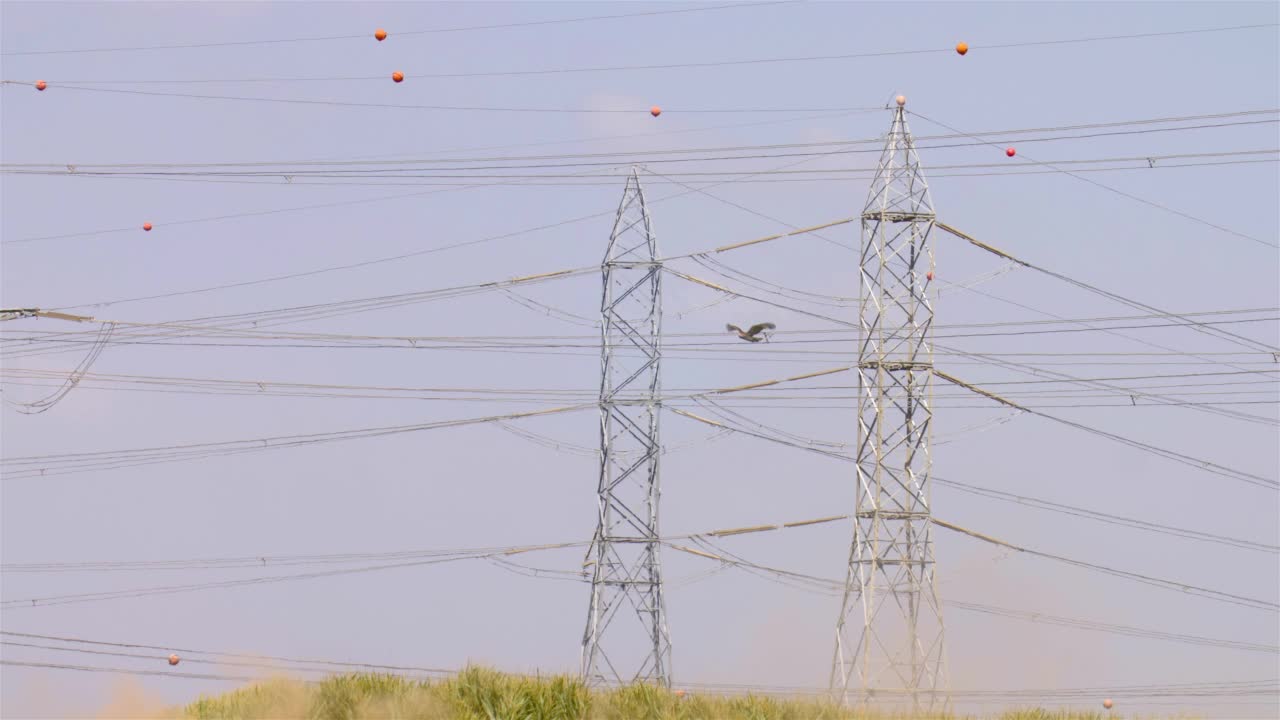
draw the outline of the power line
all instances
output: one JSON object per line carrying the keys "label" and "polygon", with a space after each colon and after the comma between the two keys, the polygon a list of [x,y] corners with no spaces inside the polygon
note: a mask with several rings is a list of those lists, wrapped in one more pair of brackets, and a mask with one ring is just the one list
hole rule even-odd
{"label": "power line", "polygon": [[[295,180],[288,176],[279,177],[267,175],[260,179],[211,179],[195,177],[165,177],[122,175],[97,175],[88,173],[64,174],[32,172],[19,174],[71,177],[93,180],[113,180],[218,184],[282,187],[286,185],[329,188],[348,187],[386,188],[397,187],[430,187],[459,189],[475,187],[498,187],[510,189],[591,188],[616,187],[616,183],[590,180],[579,181],[539,180],[539,176],[522,176],[526,180],[498,180],[478,186],[459,180],[438,180],[431,176],[385,176],[391,179],[370,181],[337,179]],[[1277,163],[1277,158],[1252,159],[1158,164],[1151,167],[1145,162],[1128,166],[1077,168],[1074,173],[1109,173],[1118,172],[1145,173],[1180,169],[1237,167]],[[769,176],[735,182],[746,185],[808,184],[817,183],[849,183],[862,181],[871,176],[850,174],[825,177],[785,177]],[[1005,177],[1060,174],[1062,170],[1026,170],[1011,169],[1001,171],[930,173],[933,178],[1001,178]],[[679,181],[660,179],[650,184],[665,185],[682,185]]]}
{"label": "power line", "polygon": [[[481,183],[466,186],[350,200],[334,201],[309,205],[227,214],[190,219],[181,219],[160,223],[165,226],[176,226],[214,222],[231,219],[237,219],[319,209],[327,209],[418,197],[433,194],[490,186],[495,183]],[[0,244],[21,244],[52,240],[69,239],[137,231],[136,227],[118,228],[3,240]],[[599,212],[591,216],[495,237],[439,248],[430,248],[417,254],[422,254],[500,239],[541,229],[553,227],[599,216]],[[381,259],[342,266],[338,269],[355,268],[390,260]],[[316,272],[283,276],[289,279]],[[259,282],[275,281],[273,277]],[[102,303],[87,303],[78,307]],[[237,288],[247,283],[232,285]],[[172,295],[160,295],[167,298]]]}
{"label": "power line", "polygon": [[[512,106],[466,106],[384,103],[234,95],[215,95],[185,92],[154,91],[91,87],[81,85],[55,84],[50,89],[149,97],[270,103],[320,107],[332,107],[419,110],[439,112],[477,112],[555,114],[649,114],[650,108],[618,108],[614,109],[526,107]],[[661,111],[685,114],[811,113],[837,113],[854,112],[871,108],[677,108]],[[30,84],[23,82],[0,80],[0,84]]]}
{"label": "power line", "polygon": [[1280,546],[1183,528],[1079,507],[997,490],[949,479],[933,476],[932,480],[938,484],[971,494],[1051,511],[1104,523],[1192,540],[1221,544],[1239,548],[1280,554]]}
{"label": "power line", "polygon": [[[667,272],[697,284],[702,285],[718,292],[734,295],[849,328],[860,329],[857,325],[825,314],[809,311],[787,304],[743,293],[675,270],[667,264],[663,269]],[[1010,368],[1017,368],[1032,374],[1049,374],[1068,380],[1071,376],[1042,368],[999,359],[992,356],[962,351],[939,344],[935,348],[935,352],[939,350]],[[1215,414],[1224,415],[1253,422],[1275,424],[1274,420],[1226,409],[1206,406],[1187,406]],[[1170,402],[1168,398],[1163,398],[1155,394],[1139,392],[1123,389],[1123,394],[1130,397],[1137,396],[1156,399],[1165,402]]]}
{"label": "power line", "polygon": [[[1000,499],[1106,523],[1196,540],[1212,542],[1268,552],[1280,552],[1280,548],[1272,545],[1141,520],[1063,504],[1034,497],[1009,493],[994,489],[934,476],[930,476],[932,481],[966,492],[996,499]],[[846,462],[856,462],[854,457],[832,449],[839,444],[816,442],[806,438],[780,437],[777,429],[758,423],[753,423],[759,430],[748,430],[737,424],[725,424],[668,406],[674,413],[705,424],[797,449],[803,450]]]}
{"label": "power line", "polygon": [[[378,437],[430,430],[482,424],[571,412],[598,406],[594,401],[549,409],[415,424],[215,442],[182,444],[124,450],[53,454],[49,455],[0,458],[0,467],[9,468],[4,479],[11,480],[197,459],[213,456],[237,454],[362,438]],[[848,366],[825,370],[689,395],[685,398],[730,394],[848,371]]]}
{"label": "power line", "polygon": [[[955,52],[953,47],[928,49],[877,51],[856,53],[677,63],[574,68],[565,68],[447,73],[429,73],[421,76],[429,78],[462,78],[552,75],[575,73],[635,71],[671,69],[688,69],[800,62],[814,62],[926,54],[949,54]],[[992,50],[1042,46],[1153,38],[1271,28],[1276,27],[1279,23],[1261,24],[1120,35],[1098,36],[1053,40],[1031,41],[985,45],[971,44],[971,50]]]}
{"label": "power line", "polygon": [[76,671],[136,675],[175,677],[186,679],[194,679],[224,681],[253,682],[260,679],[248,676],[239,676],[220,674],[205,674],[157,670],[116,668],[50,663],[43,663],[29,662],[0,659],[0,665],[40,669],[74,670]]}
{"label": "power line", "polygon": [[69,453],[39,456],[0,458],[0,466],[10,468],[4,479],[11,480],[178,461],[332,442],[345,440],[378,437],[437,429],[457,427],[570,412],[595,406],[593,402],[566,407],[490,416],[405,425],[365,428],[350,430],[269,437],[209,443],[194,443],[116,451]]}
{"label": "power line", "polygon": [[[674,63],[512,70],[425,73],[414,77],[438,79],[451,78],[518,77],[580,73],[691,69],[805,62],[817,62],[932,54],[949,54],[955,52],[953,47],[874,51],[855,53],[740,59]],[[1258,24],[1083,37],[1061,39],[987,44],[970,43],[970,51],[984,51],[1170,37],[1273,28],[1277,23]],[[7,52],[3,55],[25,55],[58,53],[172,49],[319,40],[331,40],[367,37],[351,35],[264,41],[241,41],[237,42],[72,50]],[[470,28],[460,28],[453,31],[489,28],[482,26]],[[275,78],[274,81],[290,81],[298,78]],[[361,78],[325,78],[330,79],[365,79]]]}
{"label": "power line", "polygon": [[[529,552],[566,549],[591,546],[590,540],[499,548],[482,548],[452,551],[439,551],[424,559],[420,557],[394,563],[294,574],[269,576],[203,583],[72,594],[2,601],[0,606],[16,607],[39,607],[106,600],[190,592],[209,589],[245,586],[329,577],[411,567],[415,567],[467,560],[500,558]],[[807,527],[848,519],[844,515],[822,517],[784,523],[725,529],[701,533],[665,537],[658,540],[676,540],[705,535],[719,537]],[[401,553],[367,556],[370,557],[406,557]]]}
{"label": "power line", "polygon": [[[803,157],[819,158],[880,152],[874,147],[848,147],[874,142],[870,140],[852,140],[796,145],[745,146],[746,150],[817,146],[823,148],[798,152],[750,152],[746,154],[706,154],[713,151],[695,149],[635,151],[631,153],[602,153],[581,155],[499,158],[493,160],[456,158],[396,162],[398,175],[388,175],[384,177],[403,177],[405,172],[464,172],[514,170],[544,170],[574,168],[608,168],[616,170],[630,163],[656,164],[764,160]],[[169,170],[143,170],[146,166],[108,166],[101,170],[85,170],[74,165],[11,166],[7,172],[31,172],[39,170],[44,174],[95,176],[104,175],[176,177],[309,177],[383,177],[368,175],[374,171],[391,172],[380,167],[346,169],[326,167],[311,170],[300,167],[254,167],[231,170],[178,170],[179,165]],[[1024,138],[1017,140],[1020,144],[1076,140],[1252,126],[1273,125],[1280,121],[1276,119],[1240,120],[1192,125],[1118,130]],[[975,142],[952,142],[917,146],[918,150],[984,147],[995,143],[980,138],[997,133],[989,131],[982,133],[932,136],[940,139],[963,138]],[[295,102],[287,99],[194,96],[216,99],[260,100],[284,102]],[[463,163],[442,167],[402,167],[406,164],[433,164],[437,163]],[[828,111],[848,114],[869,110],[865,108],[847,108]],[[652,155],[683,155],[702,152],[700,157],[646,157]],[[1227,116],[1273,114],[1266,111],[1247,111]],[[1115,127],[1115,122],[1074,127]],[[475,164],[482,162],[518,162],[523,164]],[[599,157],[604,160],[573,160],[580,157],[590,158]],[[807,112],[803,110],[778,110],[775,112]],[[433,109],[433,106],[396,106]],[[1070,174],[1068,170],[1056,168],[1052,171]],[[633,110],[601,111],[602,112],[638,112]],[[129,91],[96,90],[99,92],[135,92]],[[554,112],[580,112],[575,110],[554,110]],[[1013,130],[1000,133],[1029,132]],[[1143,162],[1154,158],[1142,157]],[[353,163],[358,166],[369,163]],[[748,112],[735,110],[726,112]]]}
{"label": "power line", "polygon": [[[414,30],[396,30],[393,36],[398,37],[491,30],[587,22],[733,9],[742,9],[794,3],[799,0],[771,0],[766,2],[742,3],[603,15],[467,26],[418,29]],[[187,49],[197,49],[221,47],[242,47],[256,45],[269,45],[354,39],[368,39],[369,34],[333,35],[234,41],[98,48],[13,51],[2,52],[0,56],[19,56]]]}
{"label": "power line", "polygon": [[[559,227],[608,215],[606,211],[520,231],[416,251],[335,266],[331,266],[306,271],[251,280],[139,297],[123,298],[97,303],[89,303],[73,306],[64,306],[56,309],[71,309],[93,305],[109,305],[206,293],[226,289],[250,286],[306,277],[403,260],[424,255],[472,245],[500,240],[534,231]],[[651,205],[687,195],[689,190],[648,201]],[[751,172],[734,179],[726,180],[707,187],[716,187],[753,177]],[[809,161],[802,160],[782,167],[794,167]],[[391,197],[409,197],[418,193]]]}
{"label": "power line", "polygon": [[[503,185],[509,183],[491,182],[410,193],[405,193],[375,198],[367,198],[242,213],[227,214],[202,218],[161,222],[161,226],[170,226],[209,222],[290,212],[323,209],[359,204],[363,204],[415,197],[434,193]],[[1069,126],[1065,129],[1099,127],[1109,127],[1117,125],[1171,122],[1189,119],[1247,116],[1246,115],[1276,113],[1275,109],[1261,111],[1241,111],[1234,113],[1178,118],[1161,118],[1090,125]],[[136,232],[136,227],[127,227],[83,232],[10,239],[1,241],[4,244],[17,244],[51,240],[79,238],[111,233]],[[822,152],[742,156],[721,158],[736,160],[742,159],[803,156],[812,159],[842,154],[873,151],[875,150],[845,150],[835,149]],[[620,159],[614,163],[562,163],[554,165],[544,165],[540,167],[567,167],[587,165],[587,167],[599,169],[605,166],[616,168],[629,163],[624,159]],[[770,171],[764,170],[744,174],[737,178],[720,182],[714,185],[701,188],[696,192],[702,192],[713,187],[732,182],[742,182]],[[1174,130],[1229,126],[1233,123],[1197,126],[1193,128],[1158,128],[1132,132],[1162,132]],[[1035,139],[1025,138],[1019,142],[1030,142],[1046,140],[1077,139],[1084,137],[1096,137],[1102,134]],[[835,145],[843,145],[873,142],[878,142],[874,139],[839,142]],[[658,202],[683,196],[695,191],[691,190],[653,201]],[[334,269],[347,269],[351,267],[362,267],[375,262],[364,262]],[[947,145],[938,147],[968,147],[968,143],[956,145]],[[997,131],[1003,134],[1025,132],[1016,130]],[[508,166],[490,166],[485,169],[501,169]],[[602,214],[597,213],[582,219],[592,219]],[[388,259],[380,259],[378,262],[403,258],[395,257]],[[442,162],[457,162],[457,159],[439,161]],[[677,159],[668,159],[663,162],[680,161]],[[1275,119],[1259,122],[1274,123]],[[977,136],[992,133],[978,133],[972,135]],[[939,137],[965,137],[960,136],[937,136]],[[658,162],[655,158],[646,162]],[[481,168],[467,168],[472,171]],[[436,252],[434,248],[427,252]],[[293,276],[282,276],[287,279]],[[527,166],[513,166],[517,168]]]}
{"label": "power line", "polygon": [[[1014,610],[997,606],[957,601],[943,601],[944,606],[1008,618],[1141,638],[1162,640],[1187,644],[1273,654],[1280,653],[1280,646],[1177,633],[1036,612]],[[784,580],[784,584],[797,589],[836,596],[843,590],[843,582],[762,565],[750,561],[713,545],[707,547],[715,552],[702,552],[679,546],[668,545],[674,549],[749,571],[753,570]]]}
{"label": "power line", "polygon": [[949,374],[934,368],[932,372],[936,376],[962,388],[968,389],[997,403],[1016,409],[1107,439],[1210,473],[1265,488],[1280,489],[1280,481],[1236,469],[1106,431],[1089,425],[1031,409],[976,386],[965,382]]}
{"label": "power line", "polygon": [[[1190,220],[1197,223],[1271,248],[1280,249],[1280,244],[1261,239],[1248,235],[1145,198],[1126,192],[1092,179],[1077,175],[1071,172],[1040,161],[1036,161],[1024,156],[1024,160],[1048,167],[1112,193],[1143,204]],[[954,132],[964,132],[940,122],[913,112],[913,115]],[[999,146],[989,141],[983,141],[986,145],[997,147]]]}
{"label": "power line", "polygon": [[[48,166],[0,166],[3,174],[78,177],[123,177],[129,179],[156,179],[187,177],[290,178],[289,183],[298,177],[323,178],[398,179],[537,179],[541,180],[588,179],[594,184],[609,185],[626,174],[543,173],[501,174],[475,172],[491,168],[464,166],[439,168],[427,167],[395,167],[371,166],[361,163],[353,167],[306,169],[276,165],[230,170],[175,169],[153,170],[136,167],[93,169],[78,165]],[[1077,165],[1140,163],[1138,167],[1114,169],[1156,169],[1165,160],[1194,160],[1280,154],[1277,148],[1105,157],[1052,161],[1056,164]],[[874,173],[876,168],[869,166],[802,169],[768,169],[757,172],[758,176],[827,175],[838,173]],[[677,178],[705,178],[739,174],[740,171],[714,170],[675,170],[659,173],[642,168],[656,178],[679,184]],[[930,170],[954,170],[1008,168],[1005,163],[974,162],[933,165]],[[682,162],[747,159],[751,158],[706,156],[691,158]],[[1024,171],[1006,171],[998,173],[983,173],[989,176],[1029,174]],[[1154,132],[1184,129],[1202,129],[1198,127],[1162,128],[1142,132]],[[513,169],[528,170],[543,169],[538,165],[522,165]],[[1206,164],[1199,163],[1175,167],[1198,167]],[[842,146],[846,144],[833,142],[827,145]],[[979,174],[964,174],[971,178]]]}
{"label": "power line", "polygon": [[[351,342],[367,343],[356,347],[407,348],[421,350],[544,349],[592,349],[600,346],[580,340],[545,340],[443,338],[417,337],[410,335],[352,335],[348,334],[262,331],[169,323],[146,323],[102,320],[104,324],[132,329],[122,335],[120,340],[76,337],[71,333],[29,330],[25,337],[0,338],[2,342],[37,344],[44,343],[147,344],[136,339],[157,336],[168,337],[228,339],[254,341],[300,341],[332,343],[333,347],[352,347]],[[830,338],[786,339],[771,341],[768,348],[745,349],[740,342],[729,339],[714,341],[673,341],[663,345],[689,352],[736,351],[760,354],[828,354],[837,350],[810,350],[794,346],[844,344],[857,343],[856,338]],[[1183,327],[1183,323],[1150,322],[1102,327],[999,330],[936,335],[941,339],[1006,337],[1029,337],[1045,335],[1070,335],[1108,330],[1145,329]],[[1022,355],[1136,357],[1184,356],[1190,353],[1102,352],[1077,353],[996,353],[996,355],[1018,356]],[[1280,316],[1270,317],[1199,321],[1202,327],[1278,321]],[[1251,352],[1211,353],[1217,356],[1253,357],[1264,362],[1276,362],[1273,353],[1256,349]],[[173,333],[147,333],[156,330],[173,330]],[[6,353],[26,354],[20,349]],[[1226,363],[1228,360],[1210,360],[1215,363]],[[305,347],[332,347],[325,345],[311,345]]]}
{"label": "power line", "polygon": [[[0,640],[0,646],[17,647],[49,651],[146,660],[165,660],[164,656],[156,655],[60,646],[4,640]],[[250,662],[238,660],[212,659],[184,657],[183,662],[190,663],[234,667],[241,667],[270,670],[309,673],[335,673],[333,669],[320,667],[298,666],[288,666],[259,662]]]}
{"label": "power line", "polygon": [[[1160,314],[1180,321],[1202,333],[1204,329],[1199,322],[1126,297],[1029,262],[980,241],[946,224],[938,222],[937,227],[985,251],[1090,292],[1133,308]],[[1279,348],[1230,332],[1218,330],[1207,333],[1214,336],[1254,350],[1259,350],[1271,353],[1280,352]]]}
{"label": "power line", "polygon": [[1120,570],[1016,545],[943,521],[935,517],[932,521],[934,525],[990,543],[1001,547],[1083,568],[1169,590],[1176,590],[1206,598],[1241,606],[1272,611],[1280,611],[1280,604],[1269,600],[1257,599],[1133,572]]}
{"label": "power line", "polygon": [[[61,595],[17,600],[0,601],[0,605],[11,609],[41,607],[107,600],[172,594],[222,588],[237,587],[330,577],[385,570],[433,565],[464,560],[483,559],[503,553],[487,553],[483,554],[467,554],[451,557],[417,560],[380,565],[283,575],[268,576],[203,583]],[[524,548],[514,548],[511,552],[524,552],[542,549],[552,549],[583,546],[582,541],[549,546],[532,546]]]}
{"label": "power line", "polygon": [[[79,316],[34,308],[0,310],[11,315],[6,320],[46,317],[53,319],[83,322],[108,323],[141,329],[168,329],[208,331],[210,335],[265,335],[273,337],[348,340],[394,340],[422,342],[489,343],[522,343],[560,341],[573,344],[600,338],[594,334],[472,335],[419,335],[400,333],[379,335],[342,333],[300,332],[265,333],[253,330],[189,324],[196,320],[147,322]],[[947,331],[1028,328],[1028,334],[1039,334],[1044,326],[1128,322],[1143,327],[1163,325],[1139,323],[1145,321],[1169,319],[1170,313],[1077,317],[1050,316],[1042,320],[1005,320],[981,322],[937,323],[933,328]],[[770,345],[824,342],[855,342],[860,330],[842,327],[810,329],[779,329],[772,332]],[[373,299],[397,298],[406,295],[434,294],[499,285],[527,284],[554,278],[566,278],[581,275],[592,268],[568,268],[561,270],[500,280],[378,297]],[[1177,318],[1207,318],[1280,312],[1280,306],[1179,312]],[[1057,357],[1111,355],[1146,356],[1185,355],[1189,352],[1164,349],[1165,352],[1108,351],[1043,353]],[[710,331],[663,332],[662,337],[674,341],[675,346],[688,345],[688,339],[723,339],[728,335],[722,330]],[[95,333],[29,329],[22,330],[36,338],[42,333],[52,337],[89,337]],[[1202,356],[1272,356],[1268,350],[1198,352]],[[1229,320],[1198,320],[1207,324],[1264,321],[1272,318],[1238,318]],[[271,313],[319,305],[291,307],[276,311],[255,311],[249,314]],[[363,302],[371,298],[359,298],[322,305]],[[813,297],[844,300],[835,296],[810,293]],[[955,333],[954,337],[986,334],[982,333]],[[1117,326],[1091,328],[1105,332]],[[741,345],[737,341],[720,344]],[[1034,355],[1040,353],[1001,353]],[[241,316],[218,316],[231,319]]]}
{"label": "power line", "polygon": [[[724,153],[732,152],[841,147],[879,144],[881,138],[866,138],[796,143],[778,143],[684,148],[642,149],[588,153],[563,153],[548,155],[510,155],[404,159],[402,154],[395,156],[401,159],[359,158],[275,161],[146,163],[0,163],[0,169],[100,170],[105,169],[202,169],[310,166],[322,167],[361,166],[399,166],[415,164],[502,162],[526,162],[556,160],[617,158],[619,165],[634,162],[636,158],[666,155]],[[913,136],[918,140],[948,140],[998,136],[1003,137],[1040,133],[1106,129],[1251,117],[1280,114],[1280,107],[1190,115],[1149,117],[1115,121],[1003,129],[969,133],[952,133]],[[649,138],[675,134],[789,122],[784,120],[690,129],[686,131],[674,131],[526,144],[500,147],[470,148],[429,153],[433,155],[555,144],[574,144],[608,139]],[[821,115],[808,119],[839,117],[852,113],[841,113],[837,115]],[[858,112],[880,112],[879,107]],[[976,146],[970,142],[959,147]],[[1217,127],[1212,124],[1203,127]]]}

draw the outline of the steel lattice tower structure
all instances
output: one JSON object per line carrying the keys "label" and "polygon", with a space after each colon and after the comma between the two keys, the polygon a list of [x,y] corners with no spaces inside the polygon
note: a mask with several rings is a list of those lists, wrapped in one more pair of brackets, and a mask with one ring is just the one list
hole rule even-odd
{"label": "steel lattice tower structure", "polygon": [[589,613],[582,646],[582,674],[587,684],[647,682],[670,687],[671,646],[666,617],[659,552],[659,415],[661,344],[661,266],[651,221],[636,169],[631,170],[602,264],[602,372],[599,398],[601,442],[598,493],[598,523],[586,564],[594,564]]}
{"label": "steel lattice tower structure", "polygon": [[934,267],[930,235],[936,218],[906,119],[905,98],[900,97],[861,219],[860,289],[859,408],[856,460],[856,513],[830,683],[833,693],[846,704],[857,694],[862,704],[908,705],[913,711],[948,709],[943,618],[936,590],[930,495],[932,413],[933,309],[926,291]]}

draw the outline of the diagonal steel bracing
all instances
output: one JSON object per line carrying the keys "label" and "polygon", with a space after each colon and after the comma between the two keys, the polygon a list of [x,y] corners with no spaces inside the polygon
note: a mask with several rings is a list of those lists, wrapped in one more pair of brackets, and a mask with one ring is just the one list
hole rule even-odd
{"label": "diagonal steel bracing", "polygon": [[859,412],[856,475],[856,513],[830,682],[832,691],[841,702],[920,711],[948,709],[943,620],[936,590],[930,496],[932,404],[933,310],[926,289],[934,258],[930,236],[936,218],[906,120],[905,108],[898,104],[863,213],[860,276]]}
{"label": "diagonal steel bracing", "polygon": [[597,494],[598,524],[587,559],[592,571],[590,607],[582,644],[581,672],[588,685],[646,682],[670,687],[671,644],[667,627],[659,553],[659,415],[661,343],[661,267],[651,222],[637,173],[633,170],[626,184],[602,267],[602,377],[599,398],[601,425],[600,467]]}

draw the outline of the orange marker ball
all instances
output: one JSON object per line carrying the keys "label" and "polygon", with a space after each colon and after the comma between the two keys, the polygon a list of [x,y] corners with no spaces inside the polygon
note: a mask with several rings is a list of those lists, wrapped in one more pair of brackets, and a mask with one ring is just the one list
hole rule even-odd
{"label": "orange marker ball", "polygon": [[42,80],[38,80],[34,85],[38,91],[44,91],[47,87],[47,83]]}
{"label": "orange marker ball", "polygon": [[655,105],[650,108],[650,114],[654,117],[658,117],[662,111],[660,107]]}
{"label": "orange marker ball", "polygon": [[906,101],[906,97],[903,95],[898,95],[896,98],[897,105],[901,107],[905,105]]}
{"label": "orange marker ball", "polygon": [[1108,698],[1109,699],[1104,699],[1103,704],[1104,708],[1110,710],[1113,706],[1112,700]]}
{"label": "orange marker ball", "polygon": [[394,71],[391,76],[394,82],[399,83],[404,80],[404,75],[399,71]]}
{"label": "orange marker ball", "polygon": [[142,228],[147,232],[151,231],[153,226],[150,222],[147,222],[143,224]]}
{"label": "orange marker ball", "polygon": [[934,274],[932,271],[928,271],[926,275],[927,280],[931,281],[934,280]]}
{"label": "orange marker ball", "polygon": [[179,656],[175,654],[171,654],[168,658],[168,663],[172,666],[178,665],[179,661]]}
{"label": "orange marker ball", "polygon": [[1005,150],[1007,157],[1013,157],[1016,155],[1016,151],[1014,147],[1010,147]]}
{"label": "orange marker ball", "polygon": [[962,56],[968,53],[968,46],[965,42],[961,42],[956,45],[955,49],[958,54]]}
{"label": "orange marker ball", "polygon": [[387,32],[383,29],[380,28],[375,31],[374,36],[376,40],[381,41],[385,40],[387,36]]}
{"label": "orange marker ball", "polygon": [[674,693],[676,697],[683,698],[685,694],[686,694],[684,690],[675,690]]}

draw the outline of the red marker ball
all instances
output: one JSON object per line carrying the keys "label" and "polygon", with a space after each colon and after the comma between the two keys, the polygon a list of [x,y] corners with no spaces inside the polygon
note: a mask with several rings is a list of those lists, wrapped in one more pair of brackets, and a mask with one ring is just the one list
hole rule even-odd
{"label": "red marker ball", "polygon": [[44,91],[47,87],[47,83],[42,80],[38,80],[34,85],[38,91]]}
{"label": "red marker ball", "polygon": [[179,662],[179,656],[175,654],[171,654],[168,658],[168,663],[172,666],[176,666]]}
{"label": "red marker ball", "polygon": [[387,32],[383,29],[377,29],[374,34],[376,40],[381,41],[385,40],[387,36]]}
{"label": "red marker ball", "polygon": [[928,271],[926,275],[927,280],[932,281],[934,278],[934,274],[932,271]]}
{"label": "red marker ball", "polygon": [[153,227],[151,223],[148,222],[143,224],[143,229],[148,232],[152,230],[152,226]]}
{"label": "red marker ball", "polygon": [[1005,150],[1007,157],[1013,157],[1016,155],[1016,151],[1014,147],[1010,147]]}
{"label": "red marker ball", "polygon": [[655,105],[650,108],[650,114],[654,117],[658,117],[662,111],[660,107]]}
{"label": "red marker ball", "polygon": [[394,71],[391,76],[394,82],[399,83],[403,81],[404,77],[403,73],[398,71]]}

